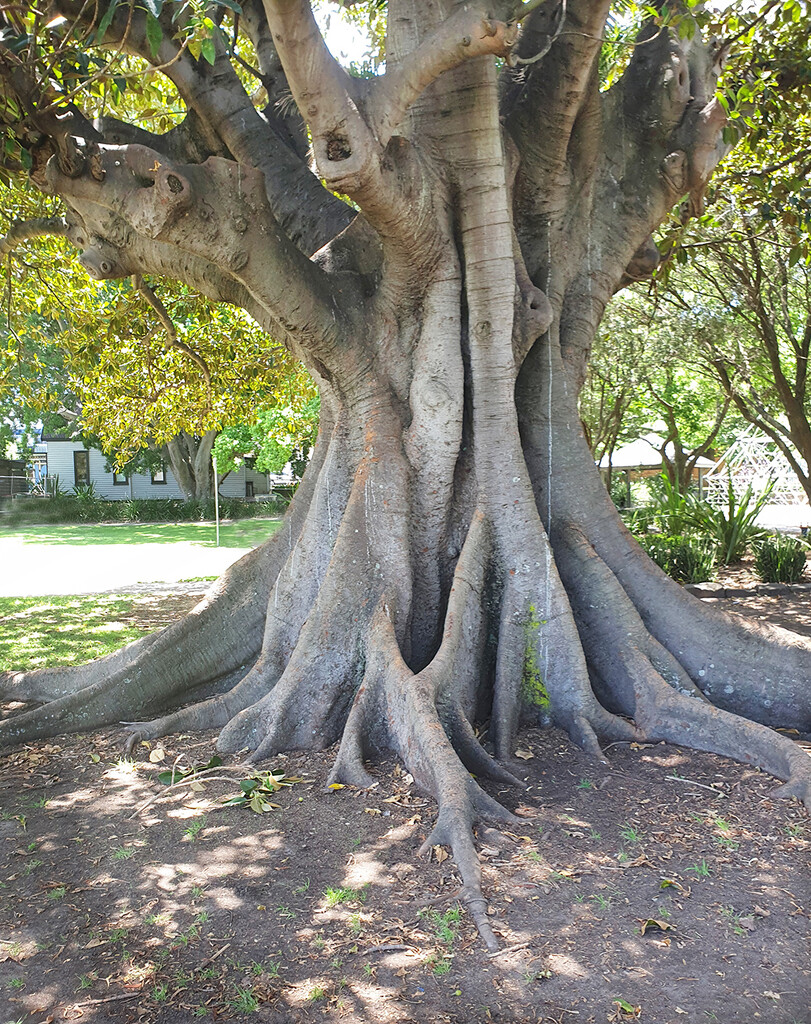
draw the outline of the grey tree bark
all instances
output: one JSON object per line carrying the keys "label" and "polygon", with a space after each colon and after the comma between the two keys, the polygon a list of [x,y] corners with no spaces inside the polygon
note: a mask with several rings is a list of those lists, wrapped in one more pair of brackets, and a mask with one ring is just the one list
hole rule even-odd
{"label": "grey tree bark", "polygon": [[[115,13],[107,40],[162,65],[190,110],[185,129],[162,139],[117,122],[82,136],[59,120],[41,182],[69,206],[68,234],[97,278],[143,273],[171,275],[217,299],[240,304],[307,363],[322,390],[322,422],[316,450],[281,531],[227,573],[189,618],[86,668],[4,674],[2,693],[38,704],[0,725],[0,742],[10,744],[131,719],[131,742],[181,729],[217,728],[219,749],[261,760],[285,748],[338,747],[332,778],[363,787],[371,779],[364,761],[378,749],[393,749],[438,804],[438,818],[425,846],[449,844],[462,874],[468,906],[487,944],[492,946],[472,828],[479,821],[511,818],[477,780],[516,781],[510,769],[515,731],[522,720],[553,722],[599,757],[601,740],[665,739],[761,765],[786,783],[782,790],[811,804],[811,761],[771,725],[811,729],[808,646],[707,610],[651,565],[619,521],[594,467],[577,416],[577,400],[596,327],[615,288],[652,265],[650,235],[673,205],[687,196],[695,207],[720,156],[724,110],[713,96],[720,56],[714,45],[644,25],[629,65],[614,88],[601,92],[597,66],[607,0],[577,0],[538,7],[522,21],[515,6],[390,0],[386,75],[370,81],[352,79],[330,57],[306,0],[265,0],[264,10],[249,1],[244,20],[270,91],[289,89],[310,132],[317,177],[304,162],[300,120],[253,106],[222,46],[212,67],[176,47],[169,26],[153,56],[139,8]],[[59,0],[67,17],[85,17],[82,4]],[[490,721],[485,743],[473,731],[479,721]]]}

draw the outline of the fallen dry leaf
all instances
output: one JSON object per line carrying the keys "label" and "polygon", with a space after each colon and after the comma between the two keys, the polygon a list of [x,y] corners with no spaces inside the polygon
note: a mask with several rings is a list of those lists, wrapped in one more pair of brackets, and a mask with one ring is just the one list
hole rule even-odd
{"label": "fallen dry leaf", "polygon": [[515,756],[523,760],[528,760],[534,758],[534,754],[526,750],[518,749],[514,752]]}

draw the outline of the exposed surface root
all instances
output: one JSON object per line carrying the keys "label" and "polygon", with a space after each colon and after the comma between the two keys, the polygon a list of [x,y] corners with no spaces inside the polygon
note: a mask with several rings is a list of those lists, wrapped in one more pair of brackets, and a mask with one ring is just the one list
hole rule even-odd
{"label": "exposed surface root", "polygon": [[596,676],[595,684],[604,700],[635,721],[641,738],[650,741],[666,741],[722,755],[763,768],[779,779],[788,780],[777,795],[797,795],[811,810],[811,758],[795,743],[765,726],[713,706],[689,688],[665,679],[658,669],[659,645],[651,640],[633,604],[608,567],[577,530],[561,530],[558,558],[568,584],[586,652]]}

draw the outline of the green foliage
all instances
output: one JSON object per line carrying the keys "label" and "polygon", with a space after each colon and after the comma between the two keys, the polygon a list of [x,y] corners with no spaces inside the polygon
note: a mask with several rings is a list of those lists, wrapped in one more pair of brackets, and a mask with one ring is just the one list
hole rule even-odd
{"label": "green foliage", "polygon": [[[14,501],[4,514],[4,525],[9,527],[30,524],[137,522],[154,523],[209,522],[215,519],[215,500],[147,499],[106,500],[87,493],[77,494],[43,500]],[[223,498],[219,500],[220,518],[224,520],[235,520],[273,516],[284,511],[287,501],[280,495],[260,503],[245,501],[239,498]]]}
{"label": "green foliage", "polygon": [[800,580],[806,565],[807,546],[801,539],[785,535],[777,534],[763,539],[756,547],[755,572],[761,580],[770,583],[796,583]]}
{"label": "green foliage", "polygon": [[650,558],[675,580],[682,583],[696,583],[708,581],[712,578],[716,559],[716,546],[712,540],[691,535],[667,536],[655,534],[639,538],[639,542]]}
{"label": "green foliage", "polygon": [[283,772],[271,770],[240,781],[241,794],[222,801],[226,805],[232,805],[249,808],[256,813],[262,813],[280,808],[280,805],[270,801],[268,797],[274,795],[283,787],[289,787],[303,781],[300,777],[288,776]]}
{"label": "green foliage", "polygon": [[292,404],[260,409],[252,422],[225,428],[218,436],[213,449],[220,471],[234,471],[247,461],[261,472],[280,473],[289,462],[296,478],[302,475],[317,434],[320,408],[320,401],[312,386],[301,380],[301,393]]}
{"label": "green foliage", "polygon": [[771,492],[771,487],[755,498],[750,485],[739,499],[736,497],[732,482],[728,481],[726,509],[713,507],[708,502],[696,502],[692,514],[695,528],[705,536],[712,539],[717,547],[716,556],[719,563],[725,565],[740,561],[751,544],[765,534],[765,530],[756,525],[756,521]]}
{"label": "green foliage", "polygon": [[696,509],[699,503],[692,492],[680,489],[677,483],[672,482],[665,472],[651,480],[649,489],[650,497],[649,507],[652,513],[652,521],[660,531],[669,536],[680,535],[688,531],[694,525]]}
{"label": "green foliage", "polygon": [[547,709],[550,705],[550,699],[544,683],[539,661],[539,634],[542,626],[547,624],[539,619],[534,605],[530,605],[528,618],[525,628],[525,646],[524,665],[521,683],[521,691],[524,701],[534,707]]}

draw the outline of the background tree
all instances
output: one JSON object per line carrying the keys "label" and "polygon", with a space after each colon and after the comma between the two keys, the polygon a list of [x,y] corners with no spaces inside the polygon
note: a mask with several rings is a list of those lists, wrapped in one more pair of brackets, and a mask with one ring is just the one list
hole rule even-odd
{"label": "background tree", "polygon": [[[48,431],[65,429],[107,452],[119,466],[133,471],[165,460],[188,498],[206,498],[214,494],[210,452],[218,432],[226,424],[252,420],[262,403],[288,401],[300,388],[311,389],[308,376],[281,346],[271,341],[241,309],[214,304],[183,285],[155,284],[137,275],[134,280],[94,282],[83,268],[66,262],[64,241],[46,234],[22,250],[12,232],[6,239],[5,322],[0,328],[0,395],[5,416],[31,428],[45,416]],[[16,186],[11,192],[6,214],[10,221],[35,212],[30,188]]]}
{"label": "background tree", "polygon": [[[440,804],[427,844],[450,844],[464,880],[464,898],[486,942],[496,944],[482,897],[472,824],[511,818],[477,780],[509,781],[514,732],[523,713],[552,720],[596,755],[600,739],[671,740],[755,762],[787,782],[781,792],[811,801],[808,755],[767,725],[810,726],[810,652],[704,607],[653,566],[624,528],[603,487],[580,426],[577,402],[597,326],[615,289],[654,270],[658,257],[650,236],[677,203],[699,212],[709,177],[730,143],[722,138],[727,116],[714,91],[725,52],[724,25],[699,8],[642,12],[639,32],[611,46],[622,55],[608,89],[602,88],[600,49],[611,5],[589,0],[489,7],[390,0],[385,75],[353,79],[330,56],[306,0],[249,1],[216,21],[192,4],[94,5],[58,0],[59,26],[33,10],[11,16],[0,62],[13,159],[30,164],[32,180],[66,204],[63,232],[99,279],[162,274],[247,311],[310,369],[322,397],[319,439],[282,531],[230,570],[193,616],[84,669],[5,674],[2,688],[17,699],[46,702],[0,725],[3,743],[158,713],[132,727],[132,742],[176,729],[219,728],[219,748],[263,758],[282,748],[340,744],[333,779],[367,786],[366,754],[388,746]],[[167,132],[149,131],[106,113],[92,126],[78,104],[112,99],[116,76],[145,75],[143,61],[161,70],[186,116]],[[203,682],[220,684],[222,695],[165,714]],[[476,720],[489,720],[488,746],[475,735]],[[308,166],[308,133],[317,175]]]}
{"label": "background tree", "polygon": [[[730,402],[708,365],[704,348],[698,341],[700,331],[721,330],[721,321],[705,322],[713,317],[710,310],[705,310],[705,320],[701,320],[702,314],[691,307],[689,319],[683,312],[658,318],[655,300],[641,291],[626,289],[612,302],[601,325],[579,403],[597,462],[619,444],[653,433],[659,436],[663,465],[670,479],[682,493],[689,487],[698,458],[712,456],[716,443],[731,443],[735,426],[727,416]],[[673,299],[688,305],[677,289]]]}
{"label": "background tree", "polygon": [[811,268],[805,258],[800,234],[756,213],[747,217],[730,213],[704,228],[700,236],[686,247],[692,248],[690,265],[670,275],[663,302],[680,307],[674,318],[683,321],[702,349],[702,359],[744,420],[771,438],[786,458],[811,501],[811,397],[809,393],[808,362],[811,351]]}

